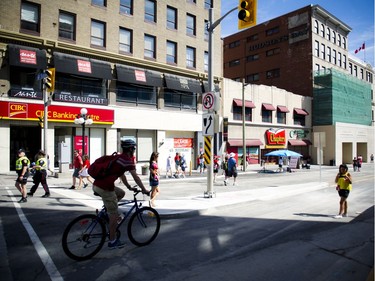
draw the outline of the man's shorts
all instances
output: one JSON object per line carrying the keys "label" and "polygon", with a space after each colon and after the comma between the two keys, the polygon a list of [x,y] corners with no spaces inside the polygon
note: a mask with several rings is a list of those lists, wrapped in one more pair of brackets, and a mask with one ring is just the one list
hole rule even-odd
{"label": "man's shorts", "polygon": [[16,182],[22,184],[22,185],[27,184],[27,180],[28,178],[29,177],[25,176],[24,177],[23,176],[21,180],[20,177],[17,177]]}
{"label": "man's shorts", "polygon": [[108,214],[118,214],[118,202],[117,197],[118,199],[117,193],[119,193],[121,198],[121,194],[123,194],[122,197],[123,197],[125,193],[121,188],[117,187],[115,187],[115,191],[107,191],[100,188],[94,185],[93,188],[94,192],[98,193],[101,197],[105,206],[106,206]]}
{"label": "man's shorts", "polygon": [[79,173],[80,169],[79,168],[75,168],[72,176],[76,178],[79,178]]}
{"label": "man's shorts", "polygon": [[345,189],[340,189],[338,192],[339,196],[341,197],[348,198],[350,191]]}

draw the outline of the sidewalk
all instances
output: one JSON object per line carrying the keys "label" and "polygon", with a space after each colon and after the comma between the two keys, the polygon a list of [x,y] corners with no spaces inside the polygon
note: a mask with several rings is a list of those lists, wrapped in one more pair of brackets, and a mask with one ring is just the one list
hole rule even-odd
{"label": "sidewalk", "polygon": [[[240,204],[257,200],[269,200],[276,199],[295,194],[298,194],[321,189],[328,186],[328,183],[311,182],[301,184],[287,185],[280,187],[270,187],[239,190],[235,191],[230,189],[220,190],[220,192],[213,192],[212,197],[205,196],[203,189],[199,192],[184,188],[180,189],[184,192],[177,191],[171,196],[166,196],[164,192],[156,202],[156,208],[160,215],[165,218],[171,218],[191,216],[205,213],[211,209],[220,208],[236,204]],[[75,200],[85,205],[96,209],[101,207],[102,203],[101,198],[93,196],[91,188],[76,190],[70,190],[72,179],[70,176],[56,178],[52,177],[48,177],[48,183],[52,194],[51,199],[56,194]],[[184,178],[169,178],[161,177],[161,184],[174,182],[184,185],[190,186],[189,182],[194,181],[204,185],[207,180],[207,173],[201,174],[196,171],[192,171],[192,173]],[[14,186],[15,176],[10,175],[0,175],[0,184],[9,186],[10,187]],[[256,174],[263,170],[259,165],[249,165],[246,172],[239,171],[239,178],[245,174]],[[140,175],[142,182],[148,183],[148,175]],[[216,180],[222,182],[224,178],[220,172]],[[28,190],[32,186],[31,178],[29,178]],[[301,169],[297,171],[300,173],[310,170]],[[134,184],[130,175],[130,183]],[[149,200],[145,195],[144,200]],[[325,169],[330,168],[336,167],[325,167]],[[44,194],[39,190],[40,195]],[[282,194],[278,190],[283,190]],[[278,166],[275,165],[275,171]],[[274,170],[268,170],[270,173]],[[148,205],[147,201],[144,202]],[[41,185],[39,189],[42,189]]]}

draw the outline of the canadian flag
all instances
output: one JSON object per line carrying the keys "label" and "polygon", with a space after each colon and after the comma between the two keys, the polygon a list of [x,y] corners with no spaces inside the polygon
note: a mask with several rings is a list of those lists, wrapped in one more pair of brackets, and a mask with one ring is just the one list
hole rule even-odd
{"label": "canadian flag", "polygon": [[365,44],[364,42],[360,48],[355,50],[355,54],[356,54],[360,51],[363,50],[365,50]]}

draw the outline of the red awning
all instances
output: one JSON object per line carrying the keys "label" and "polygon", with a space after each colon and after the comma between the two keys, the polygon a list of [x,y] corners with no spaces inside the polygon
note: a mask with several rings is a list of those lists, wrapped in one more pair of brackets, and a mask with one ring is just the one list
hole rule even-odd
{"label": "red awning", "polygon": [[[263,145],[262,141],[258,139],[246,139],[246,146],[259,146]],[[229,139],[228,142],[230,146],[243,146],[243,140],[241,139]]]}
{"label": "red awning", "polygon": [[309,141],[311,140],[303,140],[295,139],[291,139],[289,140],[288,141],[288,145],[295,146],[305,146],[313,144]]}
{"label": "red awning", "polygon": [[262,105],[265,110],[274,111],[276,110],[273,105],[265,103],[262,104]]}
{"label": "red awning", "polygon": [[[245,100],[245,107],[251,108],[255,108],[255,104],[251,101],[247,100]],[[233,102],[235,106],[242,107],[242,100],[240,99],[233,99]]]}
{"label": "red awning", "polygon": [[285,113],[288,113],[289,111],[289,110],[286,106],[282,106],[278,105],[277,107],[278,111]]}
{"label": "red awning", "polygon": [[299,115],[305,115],[305,116],[310,114],[306,111],[307,110],[296,108],[294,108],[295,113]]}

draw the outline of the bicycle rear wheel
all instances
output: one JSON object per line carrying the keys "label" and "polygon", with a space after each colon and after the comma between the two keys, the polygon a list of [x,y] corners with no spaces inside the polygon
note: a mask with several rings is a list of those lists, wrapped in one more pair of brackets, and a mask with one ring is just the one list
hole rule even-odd
{"label": "bicycle rear wheel", "polygon": [[62,241],[62,245],[63,249],[67,256],[75,260],[80,261],[92,258],[92,257],[98,253],[103,246],[107,235],[105,223],[99,219],[96,215],[90,214],[86,214],[78,217],[69,223],[65,230],[63,234]]}
{"label": "bicycle rear wheel", "polygon": [[129,239],[134,245],[140,246],[144,246],[150,244],[157,236],[159,232],[160,228],[160,217],[158,213],[155,209],[148,207],[144,207],[137,210],[131,217],[129,221],[127,230]]}

